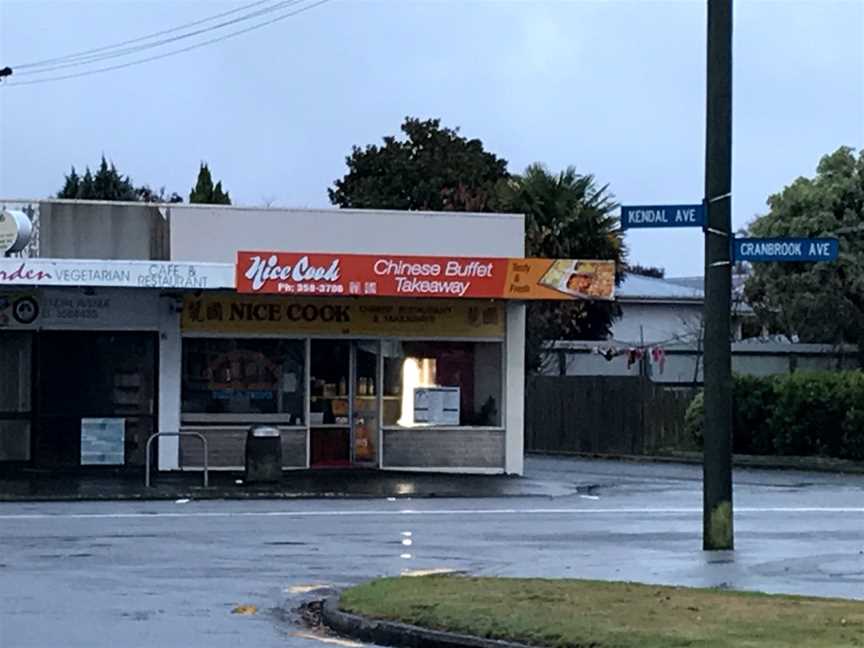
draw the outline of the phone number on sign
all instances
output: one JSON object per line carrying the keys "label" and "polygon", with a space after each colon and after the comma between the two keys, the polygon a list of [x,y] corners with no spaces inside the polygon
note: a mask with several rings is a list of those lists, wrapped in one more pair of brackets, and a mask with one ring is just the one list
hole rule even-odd
{"label": "phone number on sign", "polygon": [[278,286],[278,292],[282,293],[323,294],[344,294],[344,288],[342,285],[325,284],[290,284],[280,283]]}

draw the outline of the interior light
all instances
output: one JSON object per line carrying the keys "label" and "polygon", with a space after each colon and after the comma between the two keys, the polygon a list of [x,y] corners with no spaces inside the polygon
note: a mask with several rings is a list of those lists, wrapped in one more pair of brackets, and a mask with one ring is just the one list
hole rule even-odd
{"label": "interior light", "polygon": [[401,416],[397,423],[404,427],[410,427],[414,425],[414,391],[416,387],[420,386],[420,366],[418,360],[412,357],[409,357],[404,360],[402,367],[402,401]]}

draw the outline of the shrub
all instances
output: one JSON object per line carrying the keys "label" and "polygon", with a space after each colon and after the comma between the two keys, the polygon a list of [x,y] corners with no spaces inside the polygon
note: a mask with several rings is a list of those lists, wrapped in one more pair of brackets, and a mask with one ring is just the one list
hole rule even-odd
{"label": "shrub", "polygon": [[851,373],[846,386],[846,400],[848,408],[845,414],[842,425],[842,438],[843,456],[849,459],[864,460],[864,372]]}
{"label": "shrub", "polygon": [[[785,376],[769,377],[735,376],[734,389],[733,434],[733,449],[735,453],[748,454],[819,455],[860,460],[864,459],[864,372],[812,373],[802,372]],[[685,416],[685,429],[701,447],[703,440],[704,397],[700,392],[692,401]]]}
{"label": "shrub", "polygon": [[701,391],[696,394],[686,410],[684,424],[685,432],[693,438],[698,447],[702,448],[704,439],[704,395]]}
{"label": "shrub", "polygon": [[[767,421],[775,399],[774,378],[735,375],[733,387],[733,451],[742,454],[769,454],[773,452],[773,441]],[[685,431],[692,436],[698,446],[702,448],[704,437],[704,394],[700,391],[690,403],[685,416]]]}
{"label": "shrub", "polygon": [[772,377],[762,377],[742,375],[736,375],[734,379],[733,404],[733,451],[742,454],[769,454],[773,452],[774,446],[770,428],[767,423],[776,401],[776,379]]}
{"label": "shrub", "polygon": [[774,441],[775,452],[782,455],[820,455],[839,456],[841,451],[842,425],[846,410],[843,389],[844,374],[808,373],[796,373],[779,379],[775,408],[768,421]]}
{"label": "shrub", "polygon": [[864,460],[864,409],[860,406],[850,409],[847,413],[843,423],[843,440],[844,454],[845,458],[856,460]]}

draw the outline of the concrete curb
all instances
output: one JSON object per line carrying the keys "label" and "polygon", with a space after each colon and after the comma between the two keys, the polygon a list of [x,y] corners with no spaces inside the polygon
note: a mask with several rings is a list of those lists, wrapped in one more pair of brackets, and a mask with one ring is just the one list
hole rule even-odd
{"label": "concrete curb", "polygon": [[[733,455],[733,466],[740,468],[755,468],[769,470],[790,470],[808,472],[843,474],[864,474],[864,463],[844,460],[797,457],[786,457],[755,455]],[[527,455],[620,461],[649,464],[672,464],[701,465],[703,461],[702,455],[698,453],[663,455],[635,455],[608,453],[595,453],[571,451],[528,451]]]}
{"label": "concrete curb", "polygon": [[203,490],[197,491],[179,491],[167,493],[107,493],[79,494],[75,493],[35,494],[18,494],[0,493],[0,502],[10,503],[17,502],[72,502],[129,501],[173,501],[179,499],[186,499],[202,501],[207,500],[300,500],[323,499],[381,499],[381,496],[334,493],[259,492],[238,493],[212,492]]}
{"label": "concrete curb", "polygon": [[[17,493],[3,492],[3,486],[0,482],[0,503],[51,502],[152,501],[173,501],[179,499],[187,499],[200,501],[211,500],[239,501],[248,500],[377,500],[392,498],[396,500],[443,499],[483,499],[492,497],[511,498],[546,498],[558,496],[540,492],[526,492],[480,493],[468,491],[458,492],[416,492],[409,495],[400,494],[394,491],[376,494],[372,493],[283,491],[225,491],[217,489],[202,489],[148,492],[144,491],[132,492],[44,493]],[[596,486],[592,484],[580,484],[575,487],[575,493],[588,492]]]}
{"label": "concrete curb", "polygon": [[402,623],[370,619],[362,616],[344,612],[339,609],[339,595],[325,599],[322,608],[322,621],[324,625],[338,634],[368,643],[407,648],[534,648],[526,644],[514,643],[428,629]]}

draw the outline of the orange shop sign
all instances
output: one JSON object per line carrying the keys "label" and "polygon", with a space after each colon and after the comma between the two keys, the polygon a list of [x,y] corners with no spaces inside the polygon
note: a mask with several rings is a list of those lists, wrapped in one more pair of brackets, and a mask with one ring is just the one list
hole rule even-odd
{"label": "orange shop sign", "polygon": [[315,296],[362,296],[511,299],[534,300],[614,299],[615,267],[613,261],[515,258],[450,257],[240,251],[237,256],[236,286],[239,293]]}

